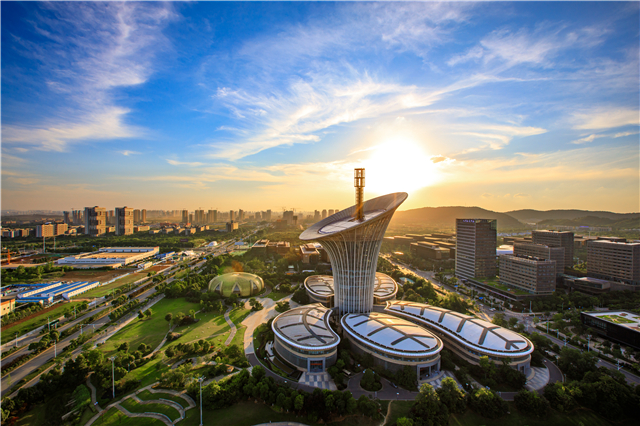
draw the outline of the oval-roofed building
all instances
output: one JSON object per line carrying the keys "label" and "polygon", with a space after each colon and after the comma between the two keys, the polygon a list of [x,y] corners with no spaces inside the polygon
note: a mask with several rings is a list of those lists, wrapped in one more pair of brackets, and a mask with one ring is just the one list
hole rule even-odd
{"label": "oval-roofed building", "polygon": [[261,292],[264,287],[264,283],[261,277],[256,275],[244,272],[234,272],[217,276],[210,281],[209,286],[209,291],[219,293],[224,297],[228,297],[232,294],[237,294],[241,297],[247,297],[255,295]]}
{"label": "oval-roofed building", "polygon": [[[306,278],[304,284],[307,294],[312,302],[317,302],[322,303],[328,307],[334,307],[334,281],[332,276],[326,275],[313,275]],[[373,292],[374,304],[382,304],[387,301],[395,298],[398,290],[398,286],[395,280],[391,277],[385,274],[377,272],[375,275]]]}
{"label": "oval-roofed building", "polygon": [[531,357],[534,347],[532,343],[526,337],[507,329],[474,317],[449,310],[421,303],[394,300],[387,302],[384,312],[401,317],[426,327],[442,339],[446,348],[471,363],[479,365],[480,357],[487,356],[497,363],[501,363],[504,359],[508,359],[511,367],[517,369],[525,374],[529,374]]}
{"label": "oval-roofed building", "polygon": [[337,360],[337,347],[340,341],[339,336],[330,328],[329,319],[332,311],[317,303],[291,309],[277,316],[272,323],[272,329],[274,333],[274,347],[278,355],[297,369],[310,372],[324,372],[328,366],[332,365]]}
{"label": "oval-roofed building", "polygon": [[425,328],[401,318],[381,312],[373,312],[366,314],[347,314],[342,317],[341,324],[344,331],[351,344],[352,350],[361,355],[370,354],[374,357],[374,364],[394,372],[409,366],[416,369],[416,373],[419,379],[426,377],[440,369],[440,352],[443,348],[443,343],[438,337]]}

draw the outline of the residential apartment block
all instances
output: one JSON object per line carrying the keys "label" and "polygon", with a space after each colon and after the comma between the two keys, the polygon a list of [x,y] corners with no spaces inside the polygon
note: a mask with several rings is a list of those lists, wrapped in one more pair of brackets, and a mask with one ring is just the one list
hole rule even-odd
{"label": "residential apartment block", "polygon": [[116,222],[115,231],[116,235],[129,235],[133,234],[134,230],[134,212],[137,211],[139,217],[139,210],[134,210],[133,208],[129,208],[125,206],[125,207],[115,209],[115,224]]}
{"label": "residential apartment block", "polygon": [[84,215],[85,227],[85,235],[96,236],[104,235],[106,231],[107,209],[100,207],[96,206],[94,207],[85,207]]}

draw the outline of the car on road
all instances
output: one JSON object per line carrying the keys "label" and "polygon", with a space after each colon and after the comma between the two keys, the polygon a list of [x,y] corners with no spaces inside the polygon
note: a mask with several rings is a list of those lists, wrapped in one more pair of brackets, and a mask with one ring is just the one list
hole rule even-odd
{"label": "car on road", "polygon": [[392,386],[397,389],[399,387],[393,382],[389,382],[391,385]]}

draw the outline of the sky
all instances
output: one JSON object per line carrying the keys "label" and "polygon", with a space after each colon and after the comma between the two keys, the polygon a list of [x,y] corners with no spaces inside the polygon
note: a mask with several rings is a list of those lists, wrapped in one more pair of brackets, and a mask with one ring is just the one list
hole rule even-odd
{"label": "sky", "polygon": [[303,210],[345,208],[354,203],[353,167],[366,167],[365,199],[400,190],[410,194],[402,209],[443,206],[477,206],[501,212],[520,209],[579,209],[640,212],[639,71],[639,2],[461,2],[449,3],[211,2],[195,3],[1,2],[1,18],[2,210],[69,210],[88,206],[181,209]]}

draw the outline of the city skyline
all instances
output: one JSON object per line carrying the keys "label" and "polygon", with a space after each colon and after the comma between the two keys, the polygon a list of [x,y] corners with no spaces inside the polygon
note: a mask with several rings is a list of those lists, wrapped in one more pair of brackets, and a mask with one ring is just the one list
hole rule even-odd
{"label": "city skyline", "polygon": [[2,18],[2,210],[68,210],[94,206],[175,210],[246,208],[250,211],[292,209],[310,211],[353,204],[350,183],[354,166],[367,168],[366,200],[395,190],[411,193],[403,209],[437,206],[476,206],[500,212],[521,209],[579,209],[637,213],[640,203],[638,129],[639,3],[334,3],[3,3]]}

